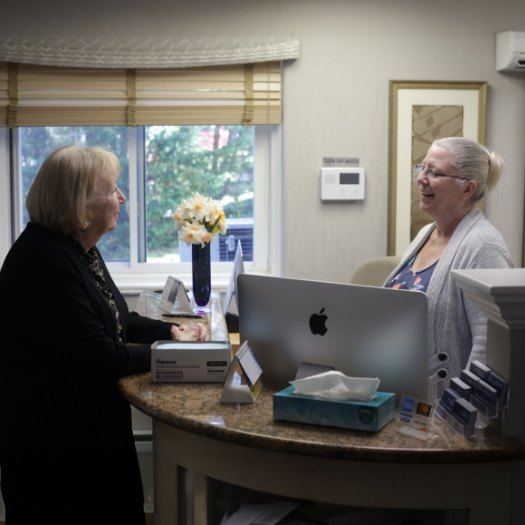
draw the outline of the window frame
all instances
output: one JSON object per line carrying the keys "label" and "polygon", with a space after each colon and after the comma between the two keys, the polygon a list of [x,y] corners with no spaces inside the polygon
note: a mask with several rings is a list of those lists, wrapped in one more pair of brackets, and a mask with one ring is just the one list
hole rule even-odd
{"label": "window frame", "polygon": [[[254,262],[245,262],[246,272],[264,274],[281,274],[281,227],[282,223],[281,188],[282,157],[281,152],[281,131],[279,125],[255,125],[254,134]],[[138,182],[138,176],[144,176],[144,151],[139,152],[140,134],[144,135],[144,127],[128,127],[129,185],[130,247],[130,263],[107,263],[108,268],[117,285],[123,292],[135,293],[143,289],[162,288],[168,276],[174,274],[189,287],[191,286],[191,263],[157,263],[139,262],[139,248],[145,244],[139,242],[139,235],[145,235],[145,230],[141,232],[140,224],[145,225],[144,209],[141,205],[141,186]],[[22,212],[24,204],[21,200],[19,131],[15,129],[0,128],[0,167],[6,176],[0,177],[0,205],[2,210],[0,232],[0,261],[4,258],[12,243],[22,230]],[[212,262],[212,286],[219,291],[227,286],[232,266],[232,262]]]}
{"label": "window frame", "polygon": [[0,127],[0,265],[2,264],[12,244],[14,237],[13,219],[12,204],[13,200],[12,191],[12,179],[11,142],[10,131],[8,128]]}

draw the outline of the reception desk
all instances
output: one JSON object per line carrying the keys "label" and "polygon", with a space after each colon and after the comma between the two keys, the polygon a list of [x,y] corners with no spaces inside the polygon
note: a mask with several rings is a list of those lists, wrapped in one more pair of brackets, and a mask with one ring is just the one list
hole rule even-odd
{"label": "reception desk", "polygon": [[[193,523],[203,524],[208,522],[207,477],[251,489],[294,498],[360,507],[407,509],[468,509],[466,524],[510,524],[510,494],[513,462],[525,459],[525,450],[515,440],[488,436],[478,441],[468,441],[456,435],[446,426],[434,421],[431,432],[432,437],[425,441],[399,433],[393,421],[376,434],[273,421],[272,413],[272,392],[264,388],[254,405],[220,405],[221,386],[216,384],[152,384],[148,373],[121,380],[122,392],[133,405],[153,418],[155,481],[155,524],[162,525],[186,522],[183,514],[190,515]],[[186,469],[194,472],[194,500],[189,507],[184,497],[183,474]]]}
{"label": "reception desk", "polygon": [[[122,394],[137,408],[152,417],[154,438],[155,524],[209,523],[209,478],[270,494],[352,507],[388,508],[388,509],[445,509],[443,524],[499,525],[522,523],[524,440],[488,433],[482,439],[465,440],[438,420],[433,420],[429,440],[422,440],[399,433],[395,421],[389,424],[376,434],[273,421],[272,392],[264,388],[254,405],[222,405],[219,402],[222,387],[218,384],[151,384],[150,373],[121,379]],[[508,435],[522,436],[523,377],[515,377],[501,366],[497,368],[514,386],[509,414],[499,425]],[[512,335],[506,364],[522,364],[525,307],[517,335]],[[142,314],[157,316],[150,294],[138,302]],[[513,296],[509,300],[507,287],[500,301],[494,287],[488,289],[500,302],[504,300],[513,304],[523,305]],[[510,275],[521,283],[525,270]],[[488,354],[494,364],[496,350],[489,345]],[[187,479],[190,477],[194,484],[188,492]],[[509,309],[516,318],[516,308]],[[500,336],[498,346],[505,344]],[[521,365],[514,374],[524,370]]]}

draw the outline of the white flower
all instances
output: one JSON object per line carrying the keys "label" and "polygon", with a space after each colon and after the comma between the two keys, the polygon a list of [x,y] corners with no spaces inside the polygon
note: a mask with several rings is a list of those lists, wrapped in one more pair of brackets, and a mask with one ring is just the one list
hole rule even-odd
{"label": "white flower", "polygon": [[180,238],[189,244],[200,244],[203,246],[212,240],[214,235],[218,233],[225,234],[227,227],[224,213],[218,201],[203,196],[196,192],[190,199],[183,199],[180,205],[173,214],[173,218],[179,231]]}

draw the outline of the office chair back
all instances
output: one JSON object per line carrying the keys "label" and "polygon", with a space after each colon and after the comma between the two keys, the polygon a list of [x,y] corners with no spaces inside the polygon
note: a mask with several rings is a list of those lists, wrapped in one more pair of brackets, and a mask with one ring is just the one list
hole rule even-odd
{"label": "office chair back", "polygon": [[373,286],[382,286],[388,276],[400,261],[400,257],[396,256],[384,256],[371,259],[365,262],[356,269],[351,278],[351,283],[353,284]]}

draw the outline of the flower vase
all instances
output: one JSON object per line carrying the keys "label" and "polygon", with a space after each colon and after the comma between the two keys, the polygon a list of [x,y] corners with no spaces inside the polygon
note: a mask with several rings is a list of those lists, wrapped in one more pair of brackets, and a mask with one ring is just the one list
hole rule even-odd
{"label": "flower vase", "polygon": [[210,253],[210,243],[205,243],[203,247],[199,244],[192,244],[192,272],[193,294],[195,302],[198,306],[203,307],[207,305],[209,301],[211,292],[211,276]]}

